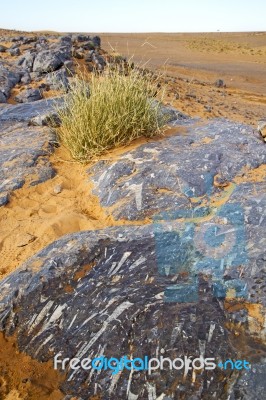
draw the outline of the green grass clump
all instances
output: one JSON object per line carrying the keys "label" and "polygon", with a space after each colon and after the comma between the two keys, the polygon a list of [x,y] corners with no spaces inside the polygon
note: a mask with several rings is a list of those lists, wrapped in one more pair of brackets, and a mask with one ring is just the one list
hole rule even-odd
{"label": "green grass clump", "polygon": [[160,109],[160,104],[152,99],[158,90],[156,81],[149,75],[138,69],[121,71],[121,67],[107,68],[102,75],[92,74],[89,81],[83,77],[77,76],[72,79],[69,92],[65,98],[65,106],[57,111],[61,122],[58,133],[61,141],[70,151],[73,157],[80,161],[86,161],[107,151],[112,148],[129,143],[133,140],[141,136],[151,137],[162,133],[164,122]]}

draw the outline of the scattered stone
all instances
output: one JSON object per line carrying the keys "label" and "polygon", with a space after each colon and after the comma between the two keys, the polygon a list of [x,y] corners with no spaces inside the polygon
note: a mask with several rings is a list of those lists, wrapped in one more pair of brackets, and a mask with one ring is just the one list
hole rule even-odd
{"label": "scattered stone", "polygon": [[95,48],[95,47],[92,41],[87,42],[83,43],[82,43],[80,47],[85,50],[94,50]]}
{"label": "scattered stone", "polygon": [[27,84],[31,83],[32,79],[31,81],[31,77],[29,73],[27,71],[22,77],[20,82],[27,85]]}
{"label": "scattered stone", "polygon": [[25,53],[22,58],[18,61],[18,65],[19,65],[25,70],[29,72],[32,72],[32,69],[34,61],[36,56],[36,52],[34,51],[29,51]]}
{"label": "scattered stone", "polygon": [[33,72],[41,72],[41,73],[45,72],[45,73],[54,71],[58,69],[63,65],[66,60],[70,58],[70,55],[68,56],[65,51],[61,51],[59,50],[57,51],[46,50],[39,52],[36,57],[33,64]]}
{"label": "scattered stone", "polygon": [[28,88],[19,93],[15,98],[16,101],[20,103],[24,103],[37,101],[41,99],[42,99],[42,95],[39,89]]}
{"label": "scattered stone", "polygon": [[54,186],[53,192],[56,194],[60,194],[62,191],[62,184],[58,184]]}
{"label": "scattered stone", "polygon": [[24,37],[22,41],[22,44],[30,44],[38,41],[36,40],[38,39],[37,36],[26,36],[28,37]]}
{"label": "scattered stone", "polygon": [[73,57],[78,59],[82,59],[84,58],[84,54],[81,50],[77,51],[78,50],[74,50],[72,53]]}
{"label": "scattered stone", "polygon": [[57,114],[58,113],[53,112],[42,115],[39,115],[30,119],[29,124],[29,125],[36,126],[42,126],[59,127],[61,123],[60,119]]}
{"label": "scattered stone", "polygon": [[69,87],[69,81],[68,79],[66,70],[62,68],[62,69],[59,70],[54,72],[48,73],[46,76],[46,81],[48,85],[49,83],[50,88],[57,90],[67,90]]}
{"label": "scattered stone", "polygon": [[14,69],[9,65],[2,62],[0,62],[0,90],[4,95],[7,100],[9,96],[12,88],[19,82],[21,77],[21,73]]}
{"label": "scattered stone", "polygon": [[265,143],[266,141],[266,120],[262,120],[258,121],[258,126],[257,128]]}
{"label": "scattered stone", "polygon": [[217,79],[215,82],[215,86],[219,88],[225,88],[226,86],[223,80],[221,79]]}
{"label": "scattered stone", "polygon": [[84,42],[90,40],[90,36],[88,36],[79,34],[77,35],[73,35],[73,40],[79,42]]}
{"label": "scattered stone", "polygon": [[43,75],[39,72],[30,72],[30,75],[31,79],[37,82],[42,80],[43,79]]}
{"label": "scattered stone", "polygon": [[7,49],[8,48],[2,45],[0,45],[0,53],[4,53]]}
{"label": "scattered stone", "polygon": [[66,71],[67,76],[73,76],[73,75],[75,72],[75,66],[73,61],[72,60],[68,60],[64,62],[64,66]]}
{"label": "scattered stone", "polygon": [[71,45],[72,43],[72,38],[69,36],[62,36],[64,37],[60,37],[60,43],[66,45],[64,44]]}
{"label": "scattered stone", "polygon": [[12,56],[19,56],[21,53],[19,48],[11,48],[9,49],[8,50],[9,54]]}

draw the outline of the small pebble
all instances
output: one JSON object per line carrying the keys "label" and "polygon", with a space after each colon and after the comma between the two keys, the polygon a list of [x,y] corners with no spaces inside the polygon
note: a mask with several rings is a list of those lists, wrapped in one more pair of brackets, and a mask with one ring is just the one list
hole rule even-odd
{"label": "small pebble", "polygon": [[55,185],[53,190],[55,194],[58,194],[62,192],[62,185],[60,184],[56,184],[58,185]]}

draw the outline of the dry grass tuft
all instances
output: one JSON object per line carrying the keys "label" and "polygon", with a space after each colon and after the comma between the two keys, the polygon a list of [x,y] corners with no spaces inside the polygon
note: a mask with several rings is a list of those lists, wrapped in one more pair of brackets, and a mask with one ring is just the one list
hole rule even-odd
{"label": "dry grass tuft", "polygon": [[108,65],[102,75],[91,74],[88,82],[88,76],[76,76],[72,78],[69,92],[66,96],[65,107],[57,110],[62,123],[59,129],[59,139],[70,151],[74,159],[84,162],[107,151],[112,148],[129,143],[140,136],[151,137],[162,133],[165,122],[160,109],[160,104],[152,99],[156,96],[162,101],[163,92],[159,93],[156,79],[150,74],[140,69],[125,68],[120,65],[115,66]]}

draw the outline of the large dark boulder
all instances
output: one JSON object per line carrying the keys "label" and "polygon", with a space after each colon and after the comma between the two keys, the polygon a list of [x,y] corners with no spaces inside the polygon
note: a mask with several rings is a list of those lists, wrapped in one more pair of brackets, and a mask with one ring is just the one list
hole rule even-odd
{"label": "large dark boulder", "polygon": [[62,90],[62,89],[67,90],[69,87],[69,82],[67,74],[66,69],[62,68],[60,70],[46,74],[46,81],[50,88],[57,90],[57,89]]}
{"label": "large dark boulder", "polygon": [[88,171],[95,185],[94,193],[99,196],[102,206],[107,207],[112,207],[112,215],[116,218],[123,218],[131,220],[142,220],[164,210],[173,215],[183,212],[184,208],[191,208],[191,201],[198,208],[205,204],[209,196],[224,193],[235,185],[234,180],[266,163],[266,149],[259,138],[254,136],[252,128],[244,125],[224,120],[216,120],[209,122],[197,122],[181,118],[176,126],[177,134],[160,141],[150,143],[139,147],[134,151],[123,154],[118,161],[101,161],[97,163]]}
{"label": "large dark boulder", "polygon": [[35,58],[33,65],[33,72],[38,72],[45,73],[57,70],[58,69],[63,65],[65,61],[71,58],[71,48],[67,46],[60,46],[53,49],[40,51]]}
{"label": "large dark boulder", "polygon": [[28,51],[18,60],[17,64],[22,67],[23,70],[30,72],[32,72],[32,69],[35,57],[36,57],[36,52],[34,51]]}
{"label": "large dark boulder", "polygon": [[[126,153],[117,161],[99,162],[89,171],[94,181],[95,191],[106,211],[124,222],[134,220],[134,224],[97,231],[79,232],[65,237],[49,245],[0,283],[0,329],[7,335],[16,335],[20,349],[41,361],[52,359],[57,353],[59,358],[120,358],[126,356],[130,359],[161,356],[173,360],[191,356],[192,360],[199,357],[215,358],[216,368],[212,370],[194,368],[168,369],[169,359],[164,369],[131,371],[124,368],[114,374],[111,368],[83,370],[68,369],[62,389],[67,395],[74,395],[86,400],[97,394],[102,400],[123,399],[147,400],[154,399],[243,399],[248,400],[259,398],[265,389],[264,371],[266,291],[264,282],[266,274],[265,232],[266,216],[265,146],[253,135],[250,127],[223,120],[202,123],[184,119],[177,122],[176,135],[138,147],[135,151]],[[255,369],[226,367],[225,360],[249,362]],[[256,378],[257,385],[245,386]],[[243,340],[234,340],[235,334]],[[136,222],[140,217],[146,221]]]}

